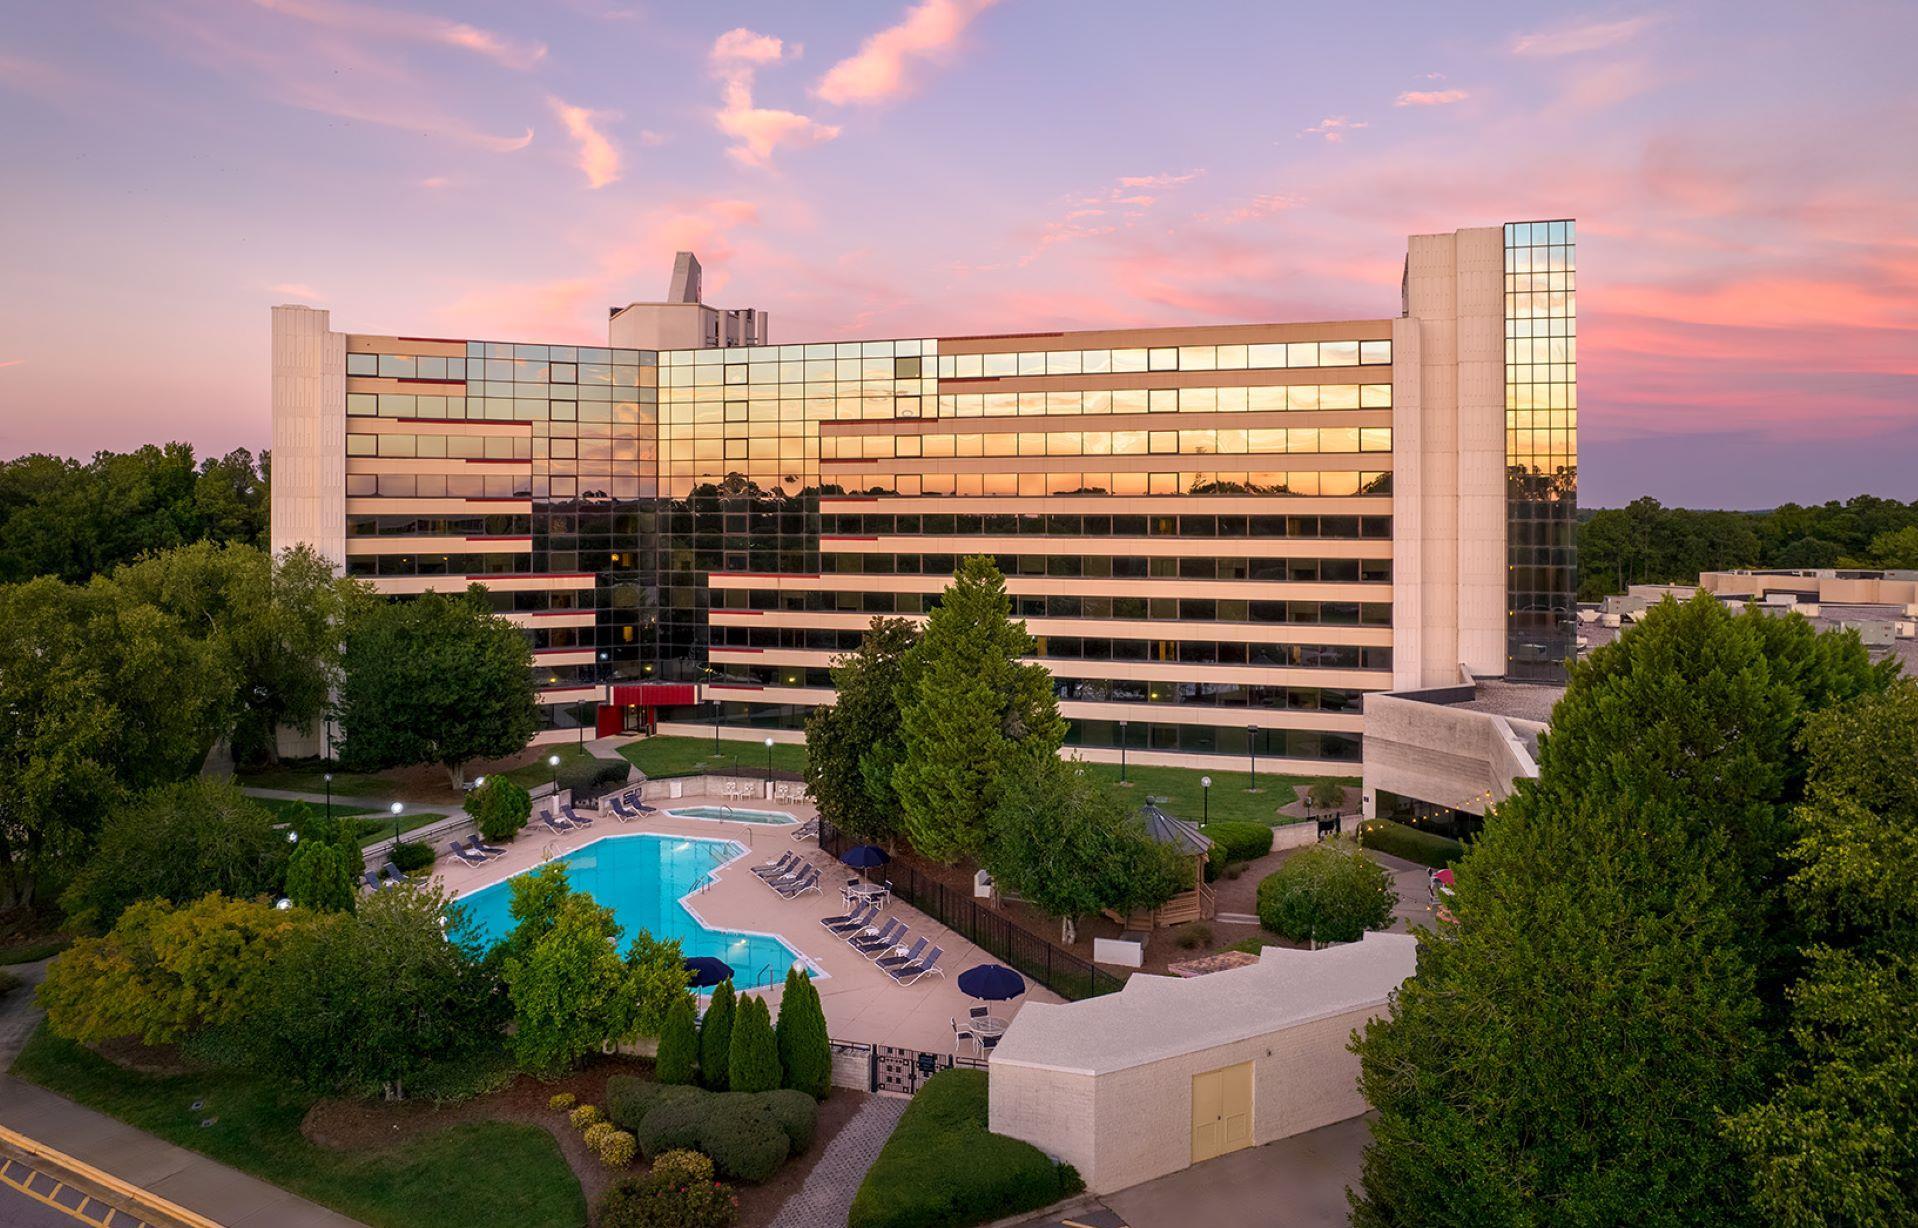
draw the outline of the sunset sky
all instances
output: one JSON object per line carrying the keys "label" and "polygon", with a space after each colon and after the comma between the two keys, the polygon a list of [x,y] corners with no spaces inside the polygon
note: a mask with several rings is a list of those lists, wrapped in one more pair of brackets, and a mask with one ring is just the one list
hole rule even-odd
{"label": "sunset sky", "polygon": [[1644,493],[1678,505],[1757,507],[1870,493],[1918,499],[1918,3],[1503,4],[1149,3],[983,0],[694,5],[624,0],[452,4],[415,0],[13,0],[0,29],[0,456],[41,449],[76,454],[177,437],[214,452],[268,441],[268,306],[289,301],[328,307],[337,330],[602,344],[608,305],[663,297],[675,248],[697,250],[710,302],[770,309],[774,341],[1209,322],[1396,316],[1405,234],[1536,218],[1579,219],[1583,504],[1611,507]]}

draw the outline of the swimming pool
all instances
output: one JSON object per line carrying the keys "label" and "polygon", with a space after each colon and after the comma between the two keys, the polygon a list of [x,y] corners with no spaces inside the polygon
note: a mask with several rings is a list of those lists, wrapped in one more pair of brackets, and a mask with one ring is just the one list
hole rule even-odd
{"label": "swimming pool", "polygon": [[[709,928],[681,899],[693,893],[713,869],[747,851],[735,841],[639,834],[602,837],[557,859],[568,865],[570,884],[611,909],[623,932],[619,943],[622,954],[638,930],[645,929],[658,938],[678,938],[684,955],[718,957],[734,968],[736,989],[781,983],[789,967],[802,957],[778,936]],[[512,929],[509,878],[462,896],[458,902],[468,910],[471,930],[487,947],[505,937]]]}
{"label": "swimming pool", "polygon": [[668,813],[675,817],[724,820],[771,825],[789,825],[796,822],[795,816],[789,813],[719,806],[702,805],[669,810]]}

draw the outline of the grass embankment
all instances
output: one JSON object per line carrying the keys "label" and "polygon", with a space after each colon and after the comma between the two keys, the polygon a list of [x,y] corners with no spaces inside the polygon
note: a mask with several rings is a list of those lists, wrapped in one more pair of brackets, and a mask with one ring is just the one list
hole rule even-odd
{"label": "grass embankment", "polygon": [[530,762],[500,773],[523,788],[530,789],[553,782],[555,769],[547,760],[556,754],[561,760],[560,770],[562,775],[575,764],[605,762],[575,744],[548,744],[533,748],[537,753]]}
{"label": "grass embankment", "polygon": [[[1142,800],[1147,796],[1164,799],[1163,808],[1176,817],[1199,822],[1209,811],[1201,779],[1211,777],[1209,812],[1211,820],[1252,821],[1275,827],[1298,820],[1278,814],[1279,807],[1289,804],[1321,778],[1258,772],[1258,793],[1248,792],[1250,777],[1245,764],[1235,759],[1231,768],[1195,769],[1128,764],[1125,773],[1133,794]],[[1114,783],[1120,779],[1119,764],[1087,763],[1088,770]],[[1357,780],[1344,780],[1349,792],[1356,794]]]}
{"label": "grass embankment", "polygon": [[[329,788],[324,778],[327,768],[319,760],[304,760],[236,769],[236,784],[248,787],[323,794]],[[339,799],[392,797],[398,787],[395,781],[379,774],[334,771],[331,786],[331,793]]]}
{"label": "grass embankment", "polygon": [[[374,808],[335,802],[331,811],[332,817],[356,820],[359,844],[362,848],[392,836],[394,825],[390,814]],[[325,803],[311,803],[290,799],[253,798],[257,802],[266,807],[283,820],[290,820],[303,809],[315,814],[327,809]],[[446,812],[407,810],[400,815],[399,826],[402,834],[446,818]]]}
{"label": "grass embankment", "polygon": [[185,1148],[194,1150],[378,1228],[514,1228],[524,1225],[585,1225],[585,1197],[551,1135],[538,1127],[501,1122],[470,1123],[415,1137],[389,1148],[334,1150],[309,1143],[299,1130],[314,1097],[258,1078],[220,1071],[162,1076],[127,1071],[74,1044],[54,1037],[43,1026],[28,1040],[11,1073]]}
{"label": "grass embankment", "polygon": [[[717,752],[711,739],[677,736],[657,736],[638,740],[619,747],[619,753],[650,778],[696,775],[712,772],[751,777],[764,775],[768,753],[761,741],[721,741]],[[775,771],[802,775],[806,764],[806,746],[800,743],[776,743],[772,749],[772,763]]]}

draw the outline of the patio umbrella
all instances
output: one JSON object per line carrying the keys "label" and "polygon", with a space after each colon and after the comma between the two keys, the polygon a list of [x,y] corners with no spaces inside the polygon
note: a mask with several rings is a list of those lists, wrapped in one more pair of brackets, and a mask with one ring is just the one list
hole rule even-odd
{"label": "patio umbrella", "polygon": [[862,869],[874,868],[885,864],[891,860],[890,856],[882,849],[876,846],[866,844],[852,847],[841,854],[839,860],[850,867]]}
{"label": "patio umbrella", "polygon": [[715,986],[733,977],[734,969],[722,960],[712,957],[688,957],[682,961],[689,975],[689,984],[694,988],[703,988]]}
{"label": "patio umbrella", "polygon": [[984,1001],[1007,1000],[1025,994],[1027,987],[1024,979],[1012,969],[996,964],[974,966],[960,974],[956,981],[961,991],[972,998]]}

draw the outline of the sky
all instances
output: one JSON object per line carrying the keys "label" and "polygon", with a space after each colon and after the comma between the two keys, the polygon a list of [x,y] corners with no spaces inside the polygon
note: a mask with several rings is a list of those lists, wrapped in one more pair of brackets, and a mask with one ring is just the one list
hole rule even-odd
{"label": "sky", "polygon": [[178,438],[212,453],[269,442],[269,306],[292,301],[328,308],[339,331],[603,344],[608,306],[664,297],[675,249],[698,251],[709,303],[769,309],[774,341],[1229,322],[1396,316],[1406,235],[1539,218],[1578,219],[1582,504],[1613,507],[1645,493],[1672,505],[1756,508],[1869,493],[1918,500],[1918,91],[1910,67],[1918,10],[1910,0],[1619,5],[958,0],[684,5],[634,0],[457,3],[416,0],[0,0],[0,456],[43,449],[72,455]]}

